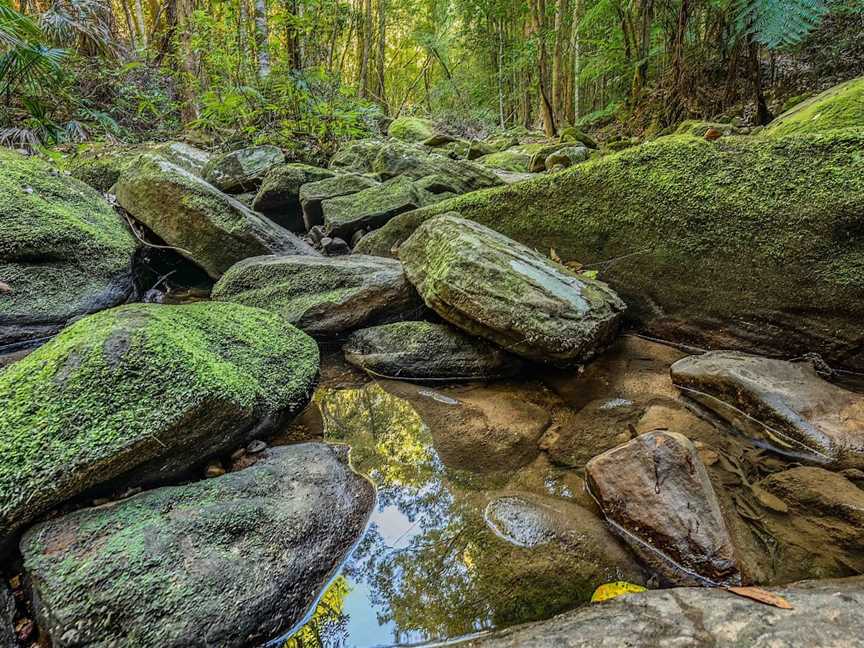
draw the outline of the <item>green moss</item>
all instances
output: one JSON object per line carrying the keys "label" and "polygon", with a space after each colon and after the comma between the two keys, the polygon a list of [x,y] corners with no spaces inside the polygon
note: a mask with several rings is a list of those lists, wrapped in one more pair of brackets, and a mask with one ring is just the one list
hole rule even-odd
{"label": "green moss", "polygon": [[103,193],[107,192],[119,178],[122,171],[126,169],[135,155],[135,149],[113,146],[99,143],[87,146],[76,152],[75,156],[70,159],[65,163],[71,175]]}
{"label": "green moss", "polygon": [[12,292],[0,294],[0,326],[18,320],[61,322],[77,314],[122,300],[131,286],[129,279],[131,260],[136,248],[136,241],[121,218],[94,189],[75,179],[63,176],[43,161],[0,148],[0,280],[11,286]]}
{"label": "green moss", "polygon": [[783,136],[791,134],[802,134],[819,132],[831,129],[850,127],[864,127],[864,77],[860,77],[834,87],[797,105],[779,116],[764,129],[761,136]]}
{"label": "green moss", "polygon": [[676,128],[675,133],[679,135],[690,135],[694,137],[704,137],[707,132],[712,129],[719,131],[724,136],[734,135],[738,133],[738,129],[734,126],[728,123],[714,122],[695,120],[685,120]]}
{"label": "green moss", "polygon": [[422,142],[432,137],[435,133],[434,123],[427,119],[416,117],[403,116],[396,119],[392,122],[388,128],[388,135],[394,138],[410,142]]}
{"label": "green moss", "polygon": [[531,154],[516,150],[516,148],[512,148],[507,150],[483,156],[477,159],[476,162],[486,167],[501,170],[515,172],[527,173],[531,160]]}
{"label": "green moss", "polygon": [[559,140],[563,143],[580,143],[589,148],[596,149],[598,146],[595,140],[576,127],[564,127],[561,131]]}
{"label": "green moss", "polygon": [[304,406],[318,372],[318,350],[315,342],[273,313],[234,304],[202,303],[184,306],[128,305],[87,317],[64,330],[55,339],[5,370],[0,376],[0,536],[90,486],[110,480],[150,460],[180,454],[180,462],[194,463],[255,421],[283,410],[291,411]]}
{"label": "green moss", "polygon": [[543,252],[553,247],[562,259],[594,265],[630,304],[630,314],[648,331],[695,342],[795,353],[814,349],[847,366],[863,366],[861,322],[864,310],[864,129],[845,129],[802,137],[722,139],[713,143],[685,136],[673,136],[585,163],[553,175],[462,196],[400,216],[360,241],[356,252],[389,256],[427,218],[453,210]]}

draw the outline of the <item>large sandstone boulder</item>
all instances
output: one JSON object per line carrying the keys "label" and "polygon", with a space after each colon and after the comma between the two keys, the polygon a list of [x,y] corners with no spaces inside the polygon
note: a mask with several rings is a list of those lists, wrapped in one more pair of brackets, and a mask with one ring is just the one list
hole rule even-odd
{"label": "large sandstone boulder", "polygon": [[405,321],[363,329],[352,334],[343,347],[346,360],[353,365],[377,375],[404,380],[447,380],[454,381],[477,380],[490,380],[514,375],[520,371],[522,364],[517,358],[484,341],[467,335],[447,325],[418,321]]}
{"label": "large sandstone boulder", "polygon": [[388,135],[394,138],[410,142],[422,142],[429,139],[435,135],[435,129],[434,125],[430,120],[418,117],[402,116],[392,121],[388,128]]}
{"label": "large sandstone boulder", "polygon": [[234,304],[203,302],[185,306],[129,305],[94,314],[75,323],[49,343],[0,372],[0,518],[0,540],[65,501],[93,487],[116,482],[153,482],[170,478],[215,453],[222,452],[270,430],[307,404],[318,374],[318,349],[314,341],[273,313]]}
{"label": "large sandstone boulder", "polygon": [[796,105],[773,120],[762,132],[762,136],[780,136],[819,132],[837,128],[856,127],[864,127],[864,77],[859,77],[833,87]]}
{"label": "large sandstone boulder", "polygon": [[61,175],[44,162],[0,148],[0,283],[0,347],[37,340],[55,334],[72,318],[122,303],[134,293],[131,264],[137,244],[126,223],[96,191],[78,180]]}
{"label": "large sandstone boulder", "polygon": [[646,433],[589,461],[586,467],[588,487],[612,526],[643,559],[671,581],[678,584],[715,586],[740,584],[740,575],[734,547],[728,533],[720,506],[706,471],[693,444],[680,433],[658,430]]}
{"label": "large sandstone boulder", "polygon": [[305,231],[300,202],[300,188],[304,185],[333,177],[334,172],[304,164],[292,163],[275,167],[267,173],[255,198],[252,206],[255,210],[264,214],[287,229],[297,232]]}
{"label": "large sandstone boulder", "polygon": [[254,466],[220,477],[183,486],[159,488],[113,504],[82,510],[33,527],[22,540],[21,548],[34,593],[36,616],[54,646],[129,645],[148,647],[185,646],[255,646],[275,638],[299,621],[362,531],[374,501],[373,485],[347,467],[347,453],[325,444],[304,444],[270,449]]}
{"label": "large sandstone boulder", "polygon": [[380,185],[377,181],[369,177],[353,173],[344,173],[331,178],[309,183],[302,186],[298,194],[302,207],[304,226],[310,230],[314,225],[323,225],[322,202],[326,200],[359,192]]}
{"label": "large sandstone boulder", "polygon": [[762,441],[778,451],[837,467],[864,467],[864,396],[838,387],[820,378],[811,364],[806,362],[796,363],[726,351],[715,351],[678,360],[671,368],[673,382],[684,393],[752,437]]}
{"label": "large sandstone boulder", "polygon": [[255,190],[269,170],[285,161],[283,152],[277,147],[270,145],[260,145],[237,150],[211,159],[203,170],[205,179],[221,191],[232,193],[238,193]]}
{"label": "large sandstone boulder", "polygon": [[145,225],[168,244],[199,265],[213,278],[217,278],[233,264],[245,258],[265,254],[317,254],[313,248],[288,231],[254,212],[233,198],[221,192],[196,176],[158,156],[145,154],[139,157],[135,164],[123,173],[115,188],[118,203],[138,221]]}
{"label": "large sandstone boulder", "polygon": [[615,293],[602,282],[580,276],[494,231],[478,224],[452,215],[444,215],[423,224],[399,250],[407,277],[416,287],[426,303],[444,319],[470,333],[483,337],[516,354],[530,359],[563,364],[584,362],[609,345],[617,332],[625,306]]}
{"label": "large sandstone boulder", "polygon": [[168,142],[151,147],[152,152],[153,152],[165,158],[174,164],[200,177],[203,177],[205,169],[213,156],[209,153],[189,144],[182,142]]}
{"label": "large sandstone boulder", "polygon": [[754,602],[721,589],[695,588],[678,588],[631,594],[606,602],[567,612],[549,620],[520,626],[477,638],[467,639],[456,644],[461,648],[664,648],[671,646],[678,648],[737,648],[744,646],[783,648],[797,648],[801,646],[851,648],[859,644],[861,607],[864,603],[864,576],[846,579],[807,581],[771,590],[791,603],[792,609],[782,609]]}
{"label": "large sandstone boulder", "polygon": [[552,178],[539,178],[469,196],[459,197],[399,216],[359,241],[358,252],[388,256],[424,221],[452,210],[543,252],[553,247],[562,259],[587,264],[603,263],[603,279],[628,302],[628,317],[643,333],[709,348],[733,348],[792,357],[815,351],[827,360],[853,369],[864,370],[864,249],[858,215],[864,212],[864,129],[851,129],[780,138],[727,138],[714,143],[676,135],[582,164]]}
{"label": "large sandstone boulder", "polygon": [[413,317],[422,304],[412,286],[407,282],[399,262],[382,258],[352,255],[342,257],[266,256],[247,259],[232,267],[213,288],[212,296],[215,300],[235,302],[276,312],[289,322],[316,338],[332,338],[364,326]]}
{"label": "large sandstone boulder", "polygon": [[360,174],[367,173],[371,170],[371,163],[377,155],[384,143],[379,140],[370,139],[351,141],[341,146],[328,163],[330,168],[344,173],[356,173]]}
{"label": "large sandstone boulder", "polygon": [[331,236],[350,240],[355,231],[375,229],[383,225],[396,215],[415,209],[422,204],[422,198],[410,178],[402,176],[354,194],[324,200],[321,204],[325,231]]}

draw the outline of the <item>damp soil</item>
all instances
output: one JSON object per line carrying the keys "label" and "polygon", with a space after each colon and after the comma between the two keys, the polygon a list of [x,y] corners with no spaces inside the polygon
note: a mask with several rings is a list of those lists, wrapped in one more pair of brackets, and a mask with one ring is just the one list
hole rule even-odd
{"label": "damp soil", "polygon": [[861,574],[864,564],[864,474],[835,472],[805,465],[754,444],[679,395],[669,379],[669,365],[687,354],[672,347],[627,335],[583,370],[535,369],[513,380],[486,384],[428,386],[367,378],[332,355],[324,358],[321,383],[311,405],[273,443],[288,443],[315,438],[350,446],[352,467],[375,483],[379,498],[363,536],[299,628],[274,646],[344,648],[437,643],[487,630],[540,619],[586,604],[595,588],[606,581],[625,579],[655,588],[672,585],[640,564],[618,540],[605,534],[601,513],[584,487],[584,465],[591,457],[643,433],[661,428],[679,432],[692,439],[716,489],[746,583],[762,585]]}

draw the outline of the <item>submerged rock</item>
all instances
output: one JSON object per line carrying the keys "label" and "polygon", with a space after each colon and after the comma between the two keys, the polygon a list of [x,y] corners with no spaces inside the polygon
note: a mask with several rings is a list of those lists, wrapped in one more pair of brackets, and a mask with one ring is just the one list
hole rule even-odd
{"label": "submerged rock", "polygon": [[799,646],[852,647],[857,645],[860,631],[860,610],[864,603],[864,577],[833,580],[808,581],[770,590],[793,605],[790,610],[759,604],[721,589],[683,588],[647,591],[570,611],[548,620],[516,627],[477,638],[468,639],[454,644],[462,648],[620,648],[624,647],[659,648],[674,646],[685,648],[738,648],[742,646],[770,646],[780,648],[794,648]]}
{"label": "submerged rock", "polygon": [[279,635],[301,619],[323,585],[361,533],[374,501],[373,486],[350,469],[340,450],[317,442],[267,450],[251,468],[184,486],[159,488],[110,505],[82,510],[33,527],[20,544],[34,592],[37,618],[54,646],[109,645],[164,646],[256,646]]}
{"label": "submerged rock", "polygon": [[234,304],[203,302],[184,306],[137,304],[116,308],[81,319],[44,346],[0,372],[0,512],[0,540],[65,501],[93,487],[121,481],[150,483],[168,479],[214,455],[264,433],[307,404],[317,378],[319,358],[316,342],[272,313]]}
{"label": "submerged rock", "polygon": [[353,365],[378,375],[404,380],[485,380],[511,376],[519,372],[522,365],[519,360],[500,349],[484,341],[466,335],[448,325],[431,323],[423,321],[406,321],[364,329],[356,332],[349,337],[343,348],[346,360]]}
{"label": "submerged rock", "polygon": [[0,346],[34,341],[57,333],[70,319],[122,303],[134,294],[131,265],[137,244],[126,223],[94,189],[77,180],[60,174],[43,161],[0,148],[0,284]]}
{"label": "submerged rock", "polygon": [[350,239],[353,233],[361,229],[366,230],[378,228],[398,214],[415,209],[423,203],[418,192],[410,178],[400,177],[354,194],[326,199],[321,204],[325,229],[331,236]]}
{"label": "submerged rock", "polygon": [[507,350],[530,359],[563,364],[584,362],[609,345],[617,332],[625,306],[615,293],[602,282],[578,276],[562,266],[488,228],[456,216],[444,215],[423,224],[401,247],[399,252],[407,277],[416,287],[427,304],[446,320],[468,332],[486,338]]}
{"label": "submerged rock", "polygon": [[287,229],[297,232],[306,231],[302,216],[299,192],[303,185],[333,177],[334,172],[304,164],[292,163],[278,166],[271,169],[264,178],[252,206],[256,210],[264,214]]}
{"label": "submerged rock", "polygon": [[671,367],[673,383],[686,394],[753,438],[761,440],[775,450],[836,467],[864,467],[864,396],[842,389],[820,378],[811,364],[791,362],[726,351],[714,351],[680,360]]}
{"label": "submerged rock", "polygon": [[400,264],[396,261],[359,255],[341,257],[269,256],[250,258],[232,267],[213,288],[212,299],[260,307],[279,314],[286,320],[316,338],[332,338],[364,326],[412,317],[422,305],[415,291],[405,277]]}
{"label": "submerged rock", "polygon": [[324,221],[321,206],[323,201],[329,199],[356,193],[380,185],[375,179],[352,173],[346,173],[332,178],[321,180],[303,185],[299,192],[299,199],[301,203],[305,228],[310,229],[317,225],[323,225]]}
{"label": "submerged rock", "polygon": [[864,129],[847,129],[786,138],[726,138],[719,144],[682,136],[668,137],[583,164],[553,178],[542,177],[469,196],[459,197],[401,215],[365,237],[357,246],[361,253],[388,256],[424,221],[453,210],[541,252],[554,248],[561,259],[586,265],[602,263],[604,280],[628,302],[628,322],[651,336],[709,348],[733,348],[792,357],[815,351],[831,363],[864,370],[864,349],[861,324],[864,319],[864,273],[857,215],[864,212]]}
{"label": "submerged rock", "polygon": [[734,547],[728,533],[721,509],[705,468],[693,444],[679,433],[658,430],[644,434],[589,461],[585,469],[589,488],[615,531],[647,562],[674,583],[692,585],[740,585],[740,576]]}
{"label": "submerged rock", "polygon": [[404,116],[396,118],[389,126],[387,133],[390,137],[410,142],[422,142],[431,138],[435,135],[435,128],[433,122],[427,119],[417,117]]}
{"label": "submerged rock", "polygon": [[268,171],[277,165],[284,163],[284,155],[280,148],[270,145],[261,145],[242,149],[211,159],[204,169],[204,178],[211,184],[222,191],[230,193],[237,193],[254,190],[260,185],[263,178]]}
{"label": "submerged rock", "polygon": [[318,254],[310,246],[288,231],[252,211],[233,198],[222,193],[196,176],[158,156],[144,154],[122,175],[115,188],[118,203],[137,220],[145,225],[167,243],[199,265],[213,278],[217,278],[233,264],[245,258],[269,253],[288,254]]}

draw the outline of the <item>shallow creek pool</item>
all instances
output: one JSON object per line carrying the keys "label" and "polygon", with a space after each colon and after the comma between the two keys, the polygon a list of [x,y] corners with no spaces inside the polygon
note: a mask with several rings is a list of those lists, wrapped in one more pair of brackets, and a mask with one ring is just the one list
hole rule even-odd
{"label": "shallow creek pool", "polygon": [[766,585],[804,578],[848,575],[864,572],[864,532],[851,517],[838,512],[836,498],[864,496],[850,480],[850,493],[822,493],[816,485],[806,500],[778,503],[765,495],[759,481],[797,465],[754,445],[697,411],[676,392],[669,379],[668,366],[685,354],[673,348],[625,336],[611,350],[581,371],[553,371],[523,376],[519,381],[465,385],[423,385],[384,380],[372,381],[330,356],[323,364],[321,384],[311,405],[274,443],[286,443],[315,438],[350,446],[352,467],[375,483],[379,495],[365,532],[299,628],[272,644],[292,648],[349,648],[436,643],[482,631],[545,618],[587,603],[598,584],[622,579],[653,587],[665,585],[608,531],[583,482],[584,464],[592,457],[650,429],[666,428],[681,432],[694,440],[717,493],[746,578]]}

